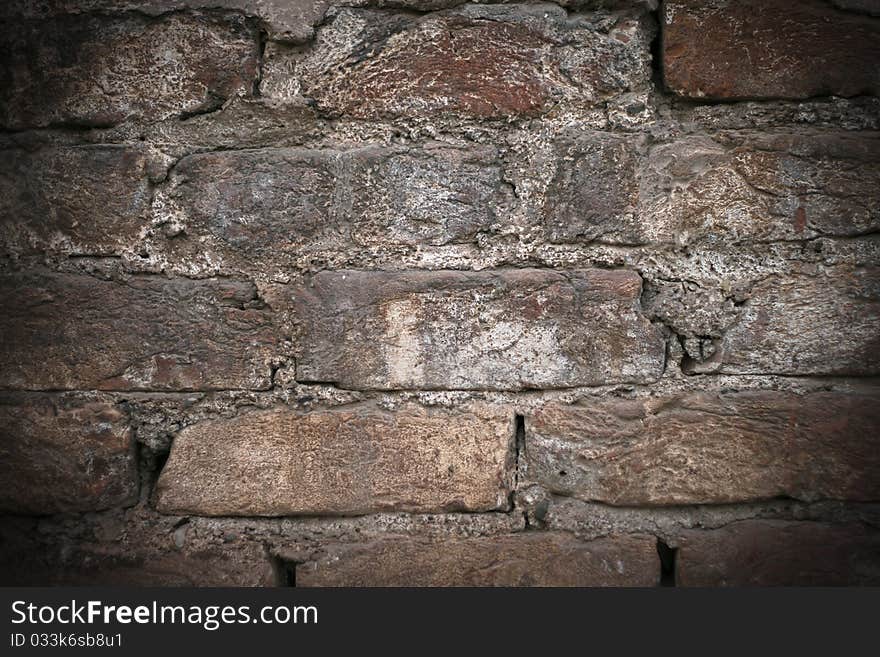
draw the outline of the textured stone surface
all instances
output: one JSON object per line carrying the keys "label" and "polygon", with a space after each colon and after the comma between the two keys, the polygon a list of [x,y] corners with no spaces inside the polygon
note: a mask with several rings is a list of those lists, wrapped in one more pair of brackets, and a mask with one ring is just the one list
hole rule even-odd
{"label": "textured stone surface", "polygon": [[849,394],[824,392],[802,395],[770,391],[668,396],[638,400],[609,400],[583,406],[549,405],[526,417],[526,478],[558,493],[624,506],[726,503],[786,497],[807,500],[830,498],[870,501],[880,499],[880,390],[868,388]]}
{"label": "textured stone surface", "polygon": [[150,181],[164,176],[164,163],[161,157],[145,150],[118,146],[85,146],[66,148],[44,148],[35,152],[9,149],[0,153],[0,246],[7,253],[21,254],[36,249],[46,249],[81,255],[117,255],[134,244],[150,222]]}
{"label": "textured stone surface", "polygon": [[277,583],[274,565],[262,545],[228,540],[213,546],[176,546],[172,535],[159,531],[144,531],[143,527],[131,526],[129,535],[115,535],[113,530],[114,520],[105,519],[110,537],[80,539],[72,543],[56,535],[43,535],[40,527],[18,518],[0,517],[0,586],[151,586],[172,587],[207,586],[218,587],[271,586]]}
{"label": "textured stone surface", "polygon": [[658,378],[663,368],[665,346],[660,332],[645,319],[638,306],[642,280],[632,271],[585,270],[563,273],[540,270],[509,270],[492,272],[322,272],[294,292],[294,304],[304,325],[297,365],[297,380],[334,382],[347,389],[496,389],[555,388],[625,381],[646,382]]}
{"label": "textured stone surface", "polygon": [[187,157],[176,166],[169,186],[160,193],[155,202],[155,218],[165,233],[174,236],[165,247],[177,259],[192,263],[231,263],[234,267],[265,270],[288,264],[305,264],[331,258],[345,250],[421,244],[438,245],[473,241],[477,232],[490,230],[509,201],[503,187],[493,148],[452,149],[448,148],[406,149],[367,148],[349,151],[289,149],[274,149],[208,153]]}
{"label": "textured stone surface", "polygon": [[599,240],[614,243],[642,243],[645,232],[637,219],[638,189],[636,174],[638,138],[624,137],[603,133],[568,135],[557,142],[554,149],[556,168],[542,203],[541,213],[548,241],[558,242]]}
{"label": "textured stone surface", "polygon": [[39,514],[96,510],[116,506],[133,504],[137,500],[138,487],[133,434],[124,412],[114,402],[98,399],[62,397],[58,395],[39,395],[4,393],[0,396],[0,512]]}
{"label": "textured stone surface", "polygon": [[710,531],[685,531],[678,540],[677,571],[677,584],[683,586],[830,586],[877,585],[880,581],[880,532],[859,525],[751,520],[747,520]]}
{"label": "textured stone surface", "polygon": [[329,546],[326,553],[319,561],[298,565],[296,569],[297,586],[646,586],[656,585],[659,573],[659,562],[653,537],[634,535],[611,536],[587,542],[580,541],[566,534],[546,532],[471,538],[453,538],[437,541],[421,540],[404,537],[391,537],[360,544]]}
{"label": "textured stone surface", "polygon": [[879,0],[667,0],[560,0],[554,3],[439,0],[6,0],[0,3],[0,442],[0,584],[368,585],[668,585],[677,569],[679,584],[794,583],[880,583],[880,443],[880,339],[880,113]]}
{"label": "textured stone surface", "polygon": [[0,124],[7,128],[16,129],[66,123],[80,125],[110,125],[128,119],[154,120],[214,110],[231,96],[252,94],[259,58],[256,30],[240,15],[217,13],[173,13],[154,18],[132,13],[120,15],[77,14],[17,22],[16,29],[4,31],[0,47],[9,54],[0,65]]}
{"label": "textured stone surface", "polygon": [[410,407],[391,412],[362,407],[348,407],[338,410],[300,414],[283,408],[247,413],[233,419],[200,423],[184,429],[174,440],[170,456],[157,485],[157,506],[161,512],[225,515],[354,514],[382,511],[440,512],[445,511],[484,511],[506,508],[512,480],[514,427],[512,414],[496,409],[482,408],[441,411]]}
{"label": "textured stone surface", "polygon": [[877,95],[880,90],[880,22],[873,18],[837,10],[822,0],[746,0],[714,2],[699,0],[668,0],[662,8],[664,82],[673,92],[693,98],[729,99],[748,98],[802,98],[833,95],[840,96]]}
{"label": "textured stone surface", "polygon": [[768,129],[797,127],[814,129],[818,132],[830,129],[831,132],[873,130],[880,128],[880,98],[873,96],[861,96],[852,99],[836,97],[818,98],[797,102],[768,100],[728,103],[688,104],[680,108],[683,120],[692,121],[709,130],[747,130],[752,133]]}
{"label": "textured stone surface", "polygon": [[270,387],[271,361],[281,339],[270,314],[252,284],[227,280],[170,280],[155,276],[133,276],[123,282],[108,281],[84,275],[53,273],[44,271],[0,276],[0,331],[5,336],[0,346],[0,387],[32,389],[171,390],[243,388],[266,388]]}
{"label": "textured stone surface", "polygon": [[221,8],[239,12],[257,20],[270,39],[300,43],[305,42],[314,36],[314,25],[320,21],[329,5],[329,0],[54,0],[36,3],[31,0],[7,0],[0,9],[0,17],[23,18],[45,18],[51,16],[92,12],[110,13],[134,11],[152,16],[189,9],[210,10]]}
{"label": "textured stone surface", "polygon": [[746,137],[728,135],[715,141],[704,136],[689,137],[652,148],[642,180],[642,240],[683,244],[698,242],[722,244],[734,242],[809,239],[825,235],[853,236],[879,230],[880,212],[873,201],[874,191],[880,183],[880,141],[860,135],[838,135],[754,134]]}
{"label": "textured stone surface", "polygon": [[283,99],[301,94],[315,100],[322,111],[362,118],[444,114],[489,119],[541,115],[560,102],[592,103],[645,84],[650,76],[650,29],[640,18],[623,14],[605,22],[592,22],[588,16],[567,16],[564,10],[550,5],[474,6],[423,16],[352,9],[335,10],[332,19],[319,30],[315,47],[303,59],[296,51],[269,45],[262,89],[267,97]]}
{"label": "textured stone surface", "polygon": [[722,373],[773,373],[797,375],[819,374],[852,375],[872,375],[880,373],[880,272],[877,267],[832,267],[815,276],[772,275],[752,288],[749,299],[742,309],[740,320],[725,334],[719,354]]}
{"label": "textured stone surface", "polygon": [[675,281],[655,280],[647,284],[642,299],[642,305],[649,317],[660,321],[675,332],[685,355],[681,367],[689,374],[706,367],[709,371],[717,371],[718,345],[720,339],[728,328],[738,321],[740,313],[737,303],[742,300],[736,292],[709,285],[705,287],[691,281]]}
{"label": "textured stone surface", "polygon": [[124,124],[103,132],[108,140],[131,139],[133,135],[161,145],[182,155],[197,151],[296,146],[317,138],[327,126],[318,122],[315,110],[304,101],[299,103],[276,104],[261,98],[235,97],[220,111],[197,115],[183,121],[171,120],[154,123],[147,126]]}

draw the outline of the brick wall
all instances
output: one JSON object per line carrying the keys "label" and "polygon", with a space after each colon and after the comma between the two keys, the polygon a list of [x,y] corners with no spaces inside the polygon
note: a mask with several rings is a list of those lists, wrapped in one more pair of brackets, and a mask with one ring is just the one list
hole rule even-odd
{"label": "brick wall", "polygon": [[879,584],[880,571],[880,3],[870,0],[695,0],[469,4],[451,0],[51,0],[10,0],[0,11],[0,335],[0,567],[3,583],[103,583],[229,585],[624,585]]}

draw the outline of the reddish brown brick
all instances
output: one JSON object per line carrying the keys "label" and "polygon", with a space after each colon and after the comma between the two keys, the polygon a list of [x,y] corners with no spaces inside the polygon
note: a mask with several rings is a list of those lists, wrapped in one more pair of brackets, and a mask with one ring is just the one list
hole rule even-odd
{"label": "reddish brown brick", "polygon": [[267,51],[263,90],[267,96],[282,99],[299,93],[314,99],[323,111],[363,118],[406,116],[456,115],[490,119],[520,116],[539,116],[562,100],[590,104],[645,84],[649,78],[651,28],[637,16],[615,15],[601,28],[586,17],[567,16],[565,10],[544,6],[534,8],[523,5],[511,8],[474,6],[417,17],[358,9],[338,9],[319,32],[315,48],[303,59],[296,51],[272,45]]}
{"label": "reddish brown brick", "polygon": [[0,276],[0,330],[6,338],[0,344],[0,387],[37,390],[60,389],[141,390],[198,390],[270,387],[271,364],[282,336],[273,325],[272,316],[252,284],[228,280],[204,280],[168,279],[158,276],[133,276],[124,281],[109,281],[85,275],[38,271]]}
{"label": "reddish brown brick", "polygon": [[437,512],[448,511],[487,511],[507,508],[512,479],[514,427],[512,414],[483,406],[450,411],[409,406],[388,412],[368,407],[353,407],[303,414],[284,409],[250,412],[235,418],[203,422],[184,429],[174,440],[170,457],[157,484],[157,507],[164,513],[224,515],[355,514],[383,511]]}
{"label": "reddish brown brick", "polygon": [[877,95],[880,89],[880,20],[842,11],[821,0],[742,0],[709,3],[702,0],[667,0],[662,9],[663,44],[662,49],[664,81],[672,91],[688,97],[718,99],[775,98],[793,99],[833,95],[840,96]]}

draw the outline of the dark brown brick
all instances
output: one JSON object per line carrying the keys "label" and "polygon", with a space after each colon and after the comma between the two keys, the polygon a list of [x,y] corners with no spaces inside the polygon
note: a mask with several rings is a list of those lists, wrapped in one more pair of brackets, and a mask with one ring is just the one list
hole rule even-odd
{"label": "dark brown brick", "polygon": [[581,541],[567,534],[550,532],[529,532],[511,535],[466,538],[422,539],[411,537],[391,537],[355,544],[329,546],[319,560],[296,566],[296,586],[312,587],[319,586],[651,586],[657,584],[660,568],[654,538],[640,535],[611,536],[590,541]]}
{"label": "dark brown brick", "polygon": [[724,586],[833,586],[880,585],[880,532],[859,525],[767,520],[748,520],[730,524],[719,529],[685,531],[676,541],[679,547],[676,563],[677,584],[683,586],[717,587]]}
{"label": "dark brown brick", "polygon": [[84,146],[80,147],[47,147],[34,152],[23,150],[5,150],[0,153],[0,245],[5,253],[25,254],[34,250],[50,250],[79,255],[120,255],[126,248],[131,249],[150,222],[150,181],[164,176],[164,164],[159,157],[145,150],[119,146]]}
{"label": "dark brown brick", "polygon": [[880,392],[871,387],[851,393],[820,392],[802,395],[771,391],[756,391],[659,397],[640,400],[605,400],[574,407],[551,404],[526,417],[525,480],[539,483],[553,492],[624,506],[727,503],[787,497],[808,500],[830,498],[869,501],[880,500]]}
{"label": "dark brown brick", "polygon": [[318,273],[309,284],[294,290],[294,306],[303,325],[297,365],[297,380],[333,382],[352,389],[497,389],[559,388],[617,382],[647,382],[659,378],[663,368],[665,344],[660,331],[643,316],[640,306],[641,279],[634,271],[584,270],[564,273],[526,269],[489,272],[421,272],[399,273],[348,271]]}
{"label": "dark brown brick", "polygon": [[252,284],[227,280],[177,280],[154,276],[134,276],[120,282],[103,280],[84,275],[36,272],[0,276],[0,331],[5,336],[0,346],[0,387],[26,389],[185,390],[270,387],[271,363],[282,336],[273,326],[271,312],[266,309]]}
{"label": "dark brown brick", "polygon": [[306,265],[318,259],[332,260],[349,251],[375,250],[398,246],[441,245],[473,241],[478,232],[490,230],[508,202],[493,148],[454,149],[450,148],[396,149],[374,147],[349,151],[290,149],[270,149],[207,153],[184,158],[175,168],[169,185],[158,194],[155,204],[155,219],[174,237],[161,247],[177,262],[215,264],[264,272],[288,266]]}
{"label": "dark brown brick", "polygon": [[62,512],[90,511],[132,504],[137,500],[138,485],[133,434],[125,414],[115,403],[99,397],[3,393],[0,397],[0,511],[24,514],[46,514]]}
{"label": "dark brown brick", "polygon": [[[172,532],[140,524],[131,525],[117,533],[111,529],[108,533],[114,538],[101,540],[88,536],[78,536],[74,539],[59,533],[46,534],[26,518],[0,517],[0,586],[52,586],[255,587],[273,586],[277,583],[275,566],[262,545],[228,537],[224,542],[215,545],[199,544],[176,546]],[[105,519],[106,524],[112,528],[113,520]]]}
{"label": "dark brown brick", "polygon": [[365,406],[346,408],[302,414],[283,408],[246,413],[238,417],[198,423],[183,430],[174,440],[170,456],[157,485],[157,508],[166,513],[209,515],[361,514],[382,511],[438,512],[449,511],[482,511],[506,509],[513,476],[513,414],[481,405],[452,411],[405,406],[389,412]]}
{"label": "dark brown brick", "polygon": [[838,10],[822,0],[740,0],[733,2],[708,3],[703,0],[667,0],[662,9],[663,44],[662,49],[664,81],[672,91],[687,97],[717,99],[780,98],[796,99],[817,96],[840,96],[877,95],[880,91],[880,20]]}
{"label": "dark brown brick", "polygon": [[218,109],[228,97],[252,94],[259,58],[256,30],[239,14],[174,13],[153,18],[137,14],[69,14],[42,20],[18,21],[14,30],[5,30],[0,40],[0,50],[6,53],[0,64],[0,124],[7,128],[18,129],[64,123],[83,125],[111,125],[130,119],[150,121]]}
{"label": "dark brown brick", "polygon": [[[554,146],[555,172],[542,201],[541,215],[548,241],[561,242],[601,240],[607,242],[632,244],[646,241],[646,236],[637,215],[638,185],[636,174],[638,139],[604,133],[586,133],[559,139]],[[533,163],[524,162],[524,166],[534,169]]]}

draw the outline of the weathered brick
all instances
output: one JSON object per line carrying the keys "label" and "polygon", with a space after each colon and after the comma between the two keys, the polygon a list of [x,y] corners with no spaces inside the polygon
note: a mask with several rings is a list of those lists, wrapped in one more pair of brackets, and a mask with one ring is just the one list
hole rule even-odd
{"label": "weathered brick", "polygon": [[296,586],[310,587],[321,586],[650,586],[658,584],[660,565],[653,537],[638,535],[616,535],[589,541],[581,541],[565,533],[545,532],[528,532],[519,534],[468,538],[422,539],[411,537],[389,537],[363,543],[330,545],[319,560],[296,565]]}
{"label": "weathered brick", "polygon": [[568,136],[558,140],[554,146],[555,171],[541,202],[541,216],[548,241],[560,242],[601,240],[616,243],[639,243],[644,241],[644,232],[636,214],[638,202],[638,183],[636,179],[636,170],[638,139],[604,133],[581,133],[576,136]]}
{"label": "weathered brick", "polygon": [[170,227],[175,238],[165,246],[179,262],[227,262],[238,268],[257,268],[263,270],[343,253],[348,249],[381,248],[391,245],[439,245],[472,241],[479,231],[489,231],[508,201],[493,148],[459,150],[447,148],[395,149],[373,147],[349,151],[288,149],[273,149],[206,153],[185,158],[175,168],[168,188],[159,194],[155,204],[156,220]]}
{"label": "weathered brick", "polygon": [[685,531],[676,540],[678,547],[676,578],[678,585],[710,587],[729,586],[791,586],[795,585],[828,586],[880,585],[880,532],[855,524],[833,524],[814,522],[748,520],[730,524],[719,529]]}
{"label": "weathered brick", "polygon": [[353,407],[302,414],[284,408],[252,412],[230,419],[202,422],[184,429],[174,440],[170,456],[157,485],[157,509],[166,513],[221,515],[357,514],[381,511],[437,512],[462,510],[481,511],[507,508],[512,479],[514,427],[512,414],[482,406],[451,411],[429,410],[412,405],[389,412],[366,407]]}
{"label": "weathered brick", "polygon": [[228,280],[176,280],[153,276],[133,276],[121,282],[102,280],[85,275],[41,272],[7,274],[0,278],[0,332],[5,336],[0,346],[0,387],[29,389],[176,390],[244,388],[268,388],[271,384],[271,362],[281,338],[272,323],[272,315],[258,296],[253,284]]}
{"label": "weathered brick", "polygon": [[673,91],[687,97],[716,99],[781,98],[797,99],[815,96],[841,96],[876,95],[880,90],[880,20],[841,11],[820,0],[739,0],[735,2],[705,2],[701,0],[668,0],[662,9],[663,33],[662,57],[665,84]]}
{"label": "weathered brick", "polygon": [[422,16],[340,8],[319,31],[315,48],[303,58],[294,50],[269,44],[262,89],[267,97],[282,99],[301,94],[314,99],[322,111],[362,118],[426,116],[440,114],[492,119],[543,114],[562,100],[588,105],[647,83],[650,76],[650,28],[642,19],[629,15],[606,16],[606,21],[592,21],[590,16],[567,16],[563,8],[517,5],[506,7],[474,6]]}
{"label": "weathered brick", "polygon": [[297,363],[297,380],[333,382],[352,389],[501,389],[556,388],[617,382],[648,382],[659,378],[663,368],[665,344],[659,329],[649,323],[640,310],[641,279],[635,272],[622,270],[584,270],[569,272],[524,269],[489,272],[419,272],[397,273],[352,271],[322,272],[294,291],[294,305],[304,328]]}
{"label": "weathered brick", "polygon": [[28,519],[0,517],[0,586],[160,586],[164,587],[213,586],[271,586],[278,583],[273,562],[261,544],[229,539],[218,545],[186,545],[177,548],[171,535],[144,525],[130,526],[111,540],[79,536],[74,542],[62,534],[43,535]]}
{"label": "weathered brick", "polygon": [[125,415],[115,403],[98,398],[79,398],[57,395],[4,393],[0,398],[0,511],[25,514],[41,514],[97,510],[134,503],[137,499],[138,487],[133,435]]}
{"label": "weathered brick", "polygon": [[[329,126],[318,119],[317,112],[306,102],[275,104],[259,98],[237,97],[224,106],[221,111],[197,115],[182,121],[162,121],[143,126],[137,125],[137,135],[152,143],[173,145],[175,152],[229,151],[235,149],[244,149],[296,147],[319,138]],[[133,125],[122,125],[103,134],[132,135]]]}
{"label": "weathered brick", "polygon": [[880,182],[880,141],[862,136],[767,134],[743,138],[735,136],[713,141],[706,137],[689,137],[652,149],[642,181],[642,241],[686,243],[694,242],[717,243],[809,239],[820,236],[854,236],[880,229],[880,212],[872,199]]}
{"label": "weathered brick", "polygon": [[21,21],[0,37],[0,50],[6,53],[0,68],[0,122],[5,128],[18,129],[64,123],[84,125],[110,125],[129,119],[156,120],[217,109],[231,96],[251,94],[256,79],[259,56],[256,30],[239,14],[194,13],[171,13],[153,18],[136,13],[116,14],[70,14],[42,20]]}
{"label": "weathered brick", "polygon": [[7,150],[0,152],[0,248],[8,254],[50,249],[77,255],[118,255],[135,244],[141,231],[150,225],[150,181],[164,176],[164,161],[145,150],[120,146],[83,146],[79,147],[48,147],[33,152],[25,150]]}
{"label": "weathered brick", "polygon": [[225,9],[240,12],[259,19],[261,29],[265,29],[270,39],[294,43],[305,43],[314,37],[314,27],[322,18],[331,0],[52,0],[38,3],[31,0],[5,0],[0,7],[0,18],[20,19],[25,18],[41,18],[88,11],[104,13],[115,13],[131,11],[153,16],[190,9],[212,10]]}
{"label": "weathered brick", "polygon": [[691,394],[635,400],[605,400],[582,406],[549,405],[526,417],[526,478],[555,492],[616,505],[662,505],[742,502],[783,496],[805,500],[832,498],[866,501],[880,498],[880,392],[868,387],[856,393],[820,392],[802,395],[772,391]]}
{"label": "weathered brick", "polygon": [[749,374],[771,373],[795,375],[817,374],[852,375],[874,375],[880,373],[880,269],[873,267],[856,268],[841,266],[828,268],[818,275],[773,275],[758,283],[752,288],[749,299],[742,308],[740,320],[726,332],[719,350],[720,371],[727,373]]}

